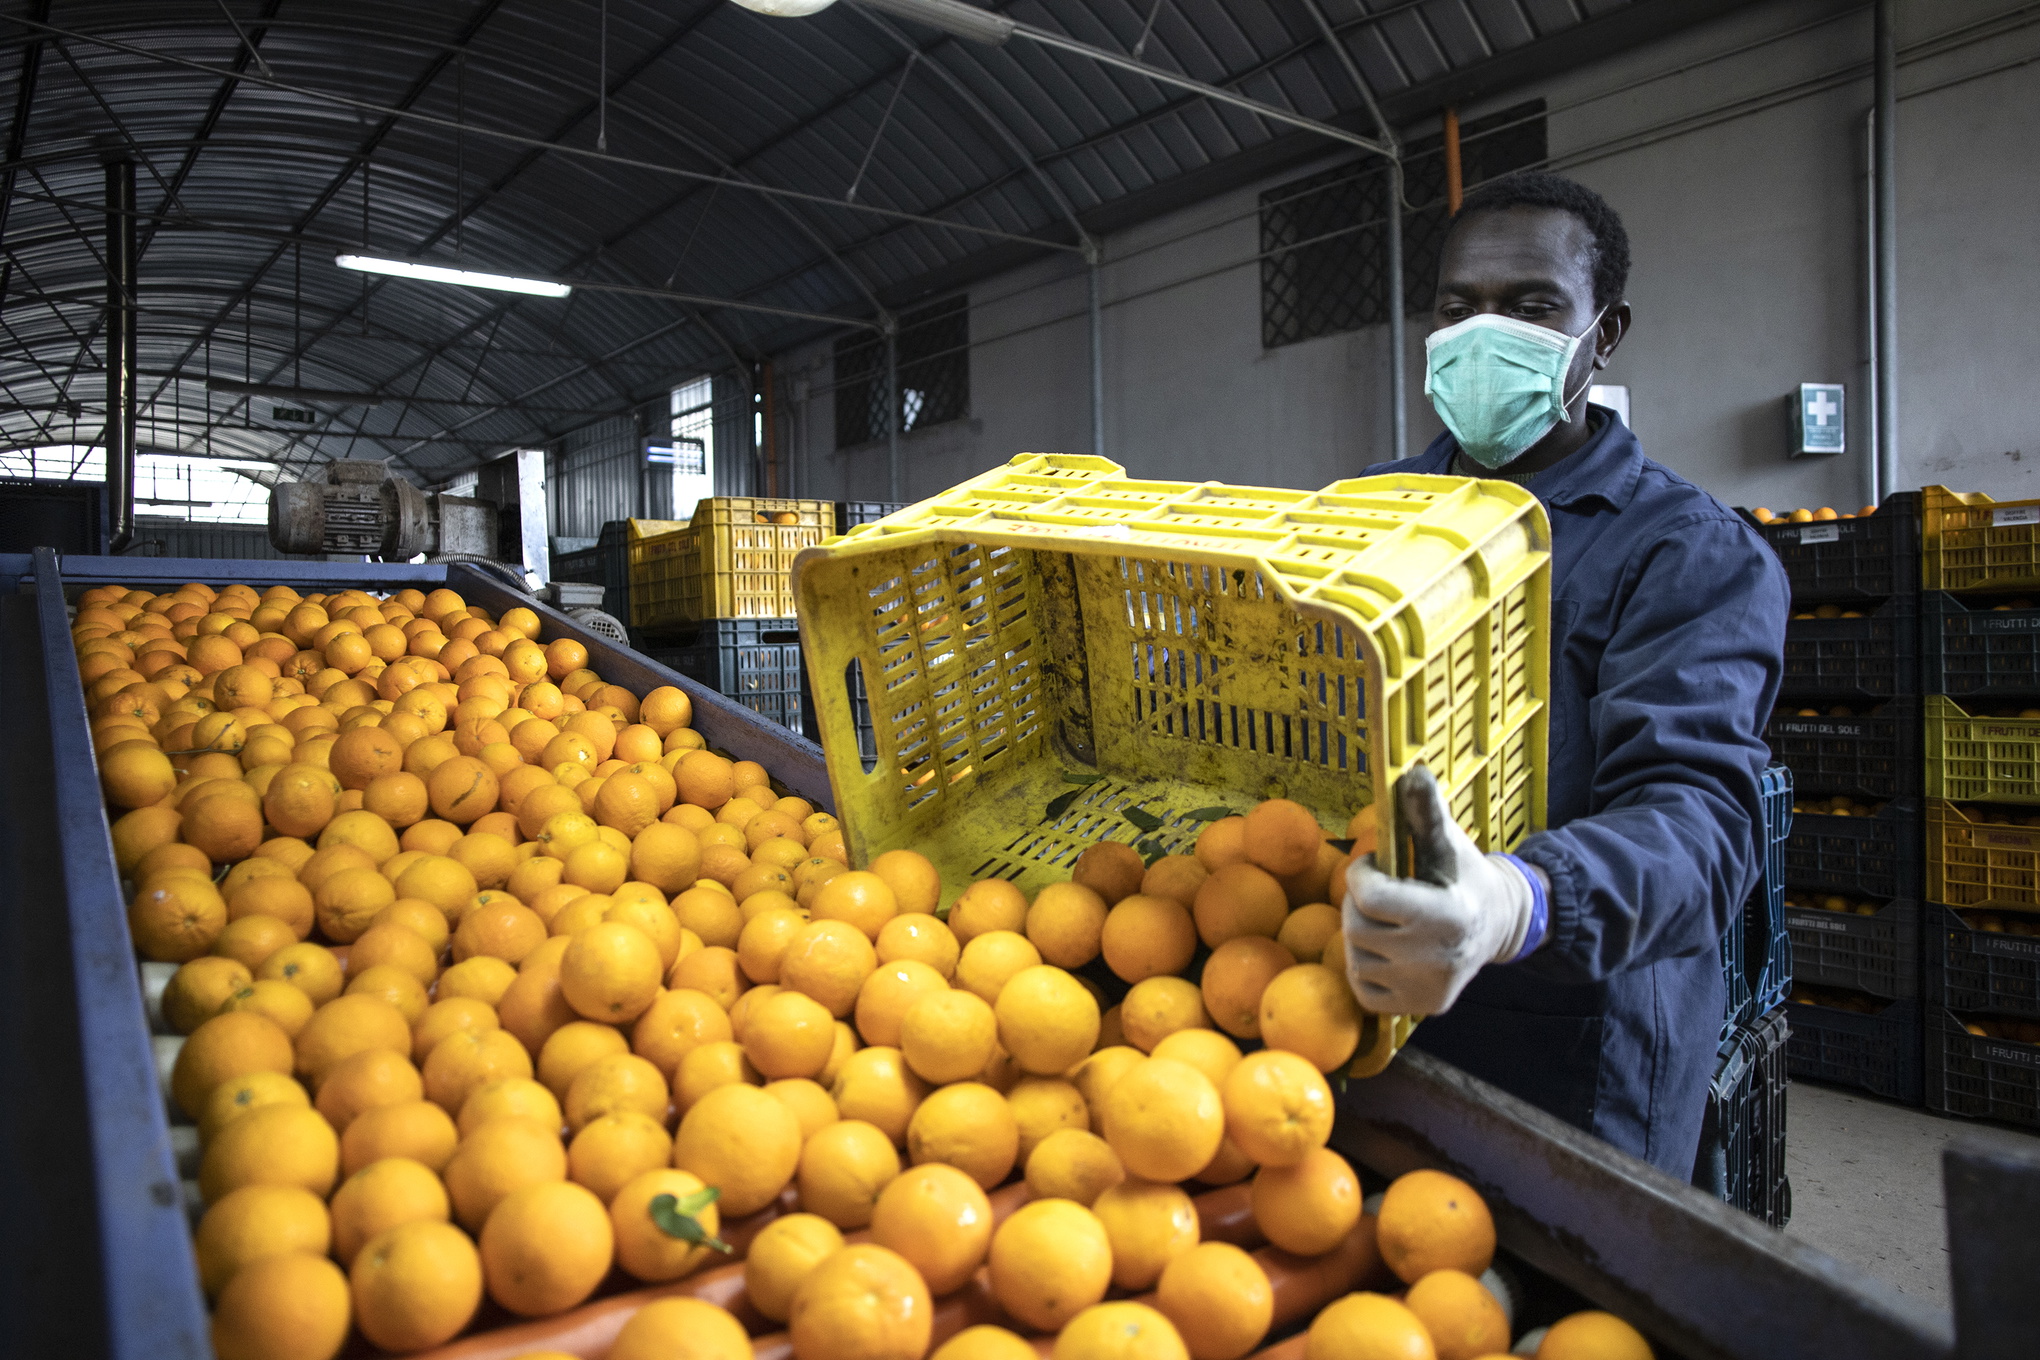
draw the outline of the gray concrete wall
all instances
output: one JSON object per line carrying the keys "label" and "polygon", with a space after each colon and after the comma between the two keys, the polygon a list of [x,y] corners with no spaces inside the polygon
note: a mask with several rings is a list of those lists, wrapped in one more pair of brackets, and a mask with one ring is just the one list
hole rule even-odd
{"label": "gray concrete wall", "polygon": [[[1534,95],[1546,99],[1552,164],[1603,192],[1625,216],[1633,239],[1635,328],[1604,380],[1631,387],[1633,422],[1651,455],[1735,504],[1855,507],[1868,493],[1864,115],[1870,103],[1868,7],[1831,0],[1780,0],[1462,113],[1470,118]],[[1899,202],[1902,482],[2040,497],[2040,16],[2008,0],[1943,0],[1902,7]],[[1257,194],[1319,167],[1305,168],[1111,237],[1104,250],[1106,454],[1140,475],[1314,487],[1388,456],[1385,327],[1265,350],[1260,341]],[[1084,274],[1075,260],[1048,260],[972,289],[972,417],[904,437],[905,496],[921,498],[1027,450],[1092,451]],[[826,346],[784,358],[780,371],[807,393],[792,414],[801,495],[887,499],[886,448],[835,450]],[[1802,380],[1850,384],[1851,453],[1835,459],[1787,460],[1783,399]],[[1413,318],[1410,337],[1410,452],[1440,428],[1421,395],[1423,322]]]}

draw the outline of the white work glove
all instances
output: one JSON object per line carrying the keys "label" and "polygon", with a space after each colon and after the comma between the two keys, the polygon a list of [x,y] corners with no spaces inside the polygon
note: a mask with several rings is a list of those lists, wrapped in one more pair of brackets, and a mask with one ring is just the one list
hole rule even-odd
{"label": "white work glove", "polygon": [[1363,1007],[1380,1014],[1430,1015],[1447,1011],[1476,972],[1490,962],[1513,961],[1541,943],[1546,929],[1545,888],[1531,877],[1535,871],[1510,855],[1484,855],[1454,821],[1431,771],[1420,765],[1399,779],[1395,789],[1404,828],[1415,845],[1414,877],[1402,880],[1379,872],[1367,856],[1349,866],[1343,923],[1348,978]]}

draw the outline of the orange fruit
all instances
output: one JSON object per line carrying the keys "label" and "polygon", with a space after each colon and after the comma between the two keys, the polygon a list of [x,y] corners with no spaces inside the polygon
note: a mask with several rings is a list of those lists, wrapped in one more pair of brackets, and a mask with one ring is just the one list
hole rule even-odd
{"label": "orange fruit", "polygon": [[614,1027],[583,1020],[576,1020],[563,1025],[548,1036],[539,1052],[536,1072],[539,1080],[559,1099],[564,1100],[573,1080],[584,1070],[602,1058],[630,1052],[630,1046],[625,1036]]}
{"label": "orange fruit", "polygon": [[772,1220],[753,1240],[744,1265],[745,1293],[752,1307],[772,1321],[784,1322],[792,1310],[793,1298],[806,1278],[822,1261],[842,1248],[845,1241],[838,1227],[814,1213],[794,1213]]}
{"label": "orange fruit", "polygon": [[633,1109],[604,1115],[588,1121],[575,1135],[568,1148],[569,1179],[591,1190],[607,1205],[625,1184],[642,1173],[668,1167],[672,1140],[660,1121]]}
{"label": "orange fruit", "polygon": [[1224,1136],[1224,1114],[1218,1091],[1202,1072],[1173,1060],[1149,1058],[1129,1068],[1102,1096],[1102,1133],[1133,1177],[1160,1182],[1175,1182],[1190,1178],[1213,1159]]}
{"label": "orange fruit", "polygon": [[521,962],[548,937],[547,925],[536,912],[507,896],[467,910],[452,936],[452,956],[457,964],[477,957],[493,957],[514,965]]}
{"label": "orange fruit", "polygon": [[1361,1193],[1358,1179],[1344,1159],[1326,1147],[1312,1148],[1293,1165],[1263,1167],[1252,1182],[1252,1203],[1257,1223],[1273,1245],[1300,1256],[1318,1256],[1335,1249],[1361,1219]]}
{"label": "orange fruit", "polygon": [[1282,943],[1257,935],[1238,936],[1217,946],[1206,961],[1200,984],[1205,1008],[1219,1027],[1240,1038],[1255,1038],[1260,1036],[1260,1003],[1270,981],[1297,962],[1296,957]]}
{"label": "orange fruit", "polygon": [[219,893],[206,878],[184,872],[160,877],[143,885],[128,910],[128,926],[135,946],[145,959],[160,962],[186,962],[209,952],[227,925],[227,908]]}
{"label": "orange fruit", "polygon": [[334,1254],[344,1267],[351,1267],[362,1248],[374,1238],[392,1228],[411,1222],[448,1222],[451,1208],[444,1188],[435,1172],[421,1163],[404,1157],[381,1158],[348,1177],[334,1194],[331,1206]]}
{"label": "orange fruit", "polygon": [[866,1043],[899,1046],[904,1015],[923,998],[950,994],[949,982],[931,966],[910,959],[881,966],[866,979],[861,989],[855,1010],[856,1028]]}
{"label": "orange fruit", "polygon": [[[493,1013],[518,975],[518,969],[505,960],[487,955],[477,955],[447,968],[438,978],[434,994],[440,999],[436,1004],[457,1001],[473,1003]],[[420,903],[422,910],[436,915],[435,910]],[[390,911],[405,904],[401,898]]]}
{"label": "orange fruit", "polygon": [[907,1068],[898,1049],[878,1046],[859,1049],[846,1056],[835,1075],[830,1093],[842,1118],[863,1119],[878,1126],[897,1144],[905,1143],[911,1119],[929,1091],[926,1085]]}
{"label": "orange fruit", "polygon": [[465,1138],[492,1119],[508,1116],[526,1117],[556,1132],[565,1122],[559,1102],[552,1092],[533,1079],[511,1077],[492,1081],[471,1092],[457,1115],[460,1136]]}
{"label": "orange fruit", "polygon": [[301,941],[297,945],[287,946],[273,954],[256,970],[257,980],[282,981],[299,989],[317,1006],[322,1006],[340,995],[344,987],[343,967],[331,951],[319,945]]}
{"label": "orange fruit", "polygon": [[855,926],[840,920],[815,920],[794,936],[780,960],[781,985],[815,999],[839,1019],[851,1014],[866,979],[877,967],[876,954],[869,938]]}
{"label": "orange fruit", "polygon": [[705,750],[689,751],[676,763],[672,771],[681,801],[712,810],[721,808],[735,793],[733,762]]}
{"label": "orange fruit", "polygon": [[1041,965],[1041,956],[1035,946],[1016,931],[999,930],[984,932],[973,937],[964,946],[958,960],[954,984],[970,991],[989,1003],[995,1003],[1007,982],[1019,972]]}
{"label": "orange fruit", "polygon": [[1062,968],[1041,965],[1020,970],[1011,976],[998,993],[994,1007],[1000,1042],[1023,1071],[1043,1075],[1059,1074],[1072,1068],[1093,1050],[1098,1036],[1100,1011],[1095,995]]}
{"label": "orange fruit", "polygon": [[795,1175],[802,1207],[844,1229],[865,1228],[872,1220],[874,1208],[882,1193],[900,1173],[900,1161],[890,1138],[875,1126],[860,1120],[837,1120],[806,1138]]}
{"label": "orange fruit", "polygon": [[313,1002],[305,993],[287,983],[270,979],[259,979],[234,993],[219,1008],[220,1013],[246,1011],[262,1015],[278,1025],[294,1040],[308,1022],[314,1012]]}
{"label": "orange fruit", "polygon": [[1080,1064],[1071,1074],[1070,1079],[1085,1099],[1093,1132],[1102,1134],[1104,1097],[1107,1091],[1125,1074],[1147,1059],[1139,1050],[1121,1044],[1102,1046]]}
{"label": "orange fruit", "polygon": [[1461,1271],[1447,1269],[1430,1272],[1414,1283],[1404,1296],[1404,1304],[1418,1317],[1433,1340],[1439,1360],[1468,1360],[1508,1351],[1510,1335],[1509,1319],[1499,1303],[1478,1279]]}
{"label": "orange fruit", "polygon": [[1435,1348],[1421,1320],[1402,1303],[1381,1293],[1352,1292],[1326,1306],[1311,1324],[1303,1352],[1303,1360],[1435,1360]]}
{"label": "orange fruit", "polygon": [[763,1089],[793,1112],[799,1124],[804,1142],[822,1128],[837,1122],[840,1116],[827,1090],[816,1081],[802,1078],[788,1078],[767,1083]]}
{"label": "orange fruit", "polygon": [[1018,1160],[1019,1128],[1011,1107],[997,1090],[980,1082],[961,1082],[938,1088],[919,1103],[907,1126],[906,1144],[914,1165],[936,1162],[952,1165],[967,1174],[986,1190],[1002,1183]]}
{"label": "orange fruit", "polygon": [[1326,1073],[1338,1068],[1350,1059],[1359,1042],[1361,1015],[1344,977],[1321,964],[1307,963],[1288,968],[1268,983],[1261,997],[1260,1032],[1265,1046],[1298,1053]]}
{"label": "orange fruit", "polygon": [[[682,1202],[706,1188],[698,1177],[667,1167],[645,1171],[622,1185],[610,1202],[610,1212],[618,1265],[632,1276],[650,1284],[680,1279],[712,1259],[721,1259],[714,1249],[671,1236],[651,1217],[651,1202],[664,1194]],[[718,1233],[721,1221],[717,1205],[710,1203],[692,1215],[710,1238]],[[754,1258],[759,1240],[754,1238],[751,1250]]]}
{"label": "orange fruit", "polygon": [[1108,908],[1100,894],[1078,882],[1048,884],[1039,891],[1025,918],[1025,933],[1047,962],[1063,968],[1080,968],[1099,955]]}
{"label": "orange fruit", "polygon": [[1458,1270],[1477,1277],[1491,1265],[1496,1243],[1494,1223],[1482,1196],[1465,1182],[1446,1173],[1426,1169],[1407,1173],[1393,1181],[1384,1195],[1376,1220],[1377,1240],[1383,1261],[1408,1284],[1435,1270]]}
{"label": "orange fruit", "polygon": [[706,994],[683,987],[662,991],[633,1025],[630,1049],[651,1061],[671,1081],[685,1055],[703,1044],[730,1040],[732,1033],[727,1013]]}
{"label": "orange fruit", "polygon": [[292,1059],[292,1042],[282,1029],[266,1017],[250,1012],[229,1012],[204,1021],[190,1035],[178,1050],[170,1081],[172,1098],[187,1116],[197,1117],[214,1088],[230,1079],[261,1071],[289,1075]]}
{"label": "orange fruit", "polygon": [[899,1021],[898,1045],[908,1066],[921,1078],[937,1085],[973,1077],[984,1071],[997,1045],[998,1022],[994,1008],[972,992],[952,989],[920,995],[908,1008]]}
{"label": "orange fruit", "polygon": [[436,1173],[442,1172],[455,1153],[459,1135],[447,1113],[429,1101],[419,1100],[369,1109],[354,1119],[340,1140],[340,1173],[350,1177],[370,1164],[388,1158],[404,1158],[416,1161]]}
{"label": "orange fruit", "polygon": [[1023,930],[1028,910],[1027,900],[1022,892],[1009,881],[998,877],[973,882],[951,906],[947,918],[947,925],[961,945],[966,946],[980,935],[995,931],[1018,932]]}
{"label": "orange fruit", "polygon": [[628,1053],[604,1056],[581,1071],[570,1084],[563,1102],[568,1128],[576,1132],[604,1114],[638,1112],[663,1123],[670,1101],[669,1089],[663,1074],[649,1061]]}
{"label": "orange fruit", "polygon": [[296,1071],[316,1088],[336,1063],[366,1049],[384,1048],[407,1056],[411,1049],[411,1030],[403,1015],[387,1001],[373,996],[357,994],[338,997],[319,1008],[296,1039]]}
{"label": "orange fruit", "polygon": [[993,1294],[1006,1313],[1022,1325],[1041,1331],[1055,1332],[1084,1309],[1100,1301],[1112,1282],[1111,1243],[1102,1223],[1088,1209],[1067,1200],[1049,1199],[1029,1202],[1015,1211],[994,1232],[989,1252],[990,1280]]}
{"label": "orange fruit", "polygon": [[1024,1160],[1025,1181],[1035,1199],[1065,1198],[1088,1208],[1104,1190],[1125,1180],[1125,1171],[1117,1155],[1102,1138],[1082,1127],[1068,1127],[1048,1132]]}
{"label": "orange fruit", "polygon": [[331,1261],[304,1251],[267,1256],[238,1270],[223,1289],[211,1318],[211,1343],[218,1360],[332,1360],[347,1339],[350,1321],[350,1294],[347,1279]]}
{"label": "orange fruit", "polygon": [[935,1350],[930,1360],[1030,1360],[1038,1354],[1033,1345],[1005,1327],[988,1324],[980,1324],[963,1329]]}
{"label": "orange fruit", "polygon": [[607,1353],[609,1360],[751,1360],[754,1348],[742,1325],[727,1309],[702,1299],[682,1297],[654,1300],[630,1316]]}
{"label": "orange fruit", "polygon": [[1198,1244],[1199,1216],[1189,1196],[1177,1186],[1127,1179],[1102,1191],[1090,1207],[1106,1230],[1112,1251],[1114,1284],[1134,1292],[1151,1288],[1169,1262]]}
{"label": "orange fruit", "polygon": [[932,1302],[927,1284],[904,1258],[880,1245],[866,1244],[846,1247],[819,1262],[796,1291],[787,1323],[796,1360],[921,1360],[928,1350],[932,1332]]}
{"label": "orange fruit", "polygon": [[[368,968],[379,965],[394,966],[416,978],[423,985],[430,986],[438,976],[438,961],[432,945],[423,935],[402,924],[372,924],[355,939],[349,952],[347,975],[352,979]],[[394,902],[383,911],[395,908]]]}
{"label": "orange fruit", "polygon": [[222,1126],[206,1149],[200,1164],[199,1182],[202,1195],[208,1204],[245,1185],[295,1185],[323,1198],[331,1189],[338,1171],[338,1139],[326,1119],[313,1110],[289,1104],[272,1104],[253,1109]]}
{"label": "orange fruit", "polygon": [[1229,1039],[1213,1029],[1181,1029],[1163,1038],[1151,1051],[1150,1057],[1165,1058],[1184,1063],[1204,1073],[1222,1093],[1225,1080],[1241,1059],[1240,1049]]}
{"label": "orange fruit", "polygon": [[898,1253],[920,1272],[931,1293],[940,1298],[968,1284],[987,1255],[993,1231],[992,1208],[979,1184],[960,1170],[942,1164],[929,1164],[906,1169],[880,1192],[870,1223],[872,1241]]}
{"label": "orange fruit", "polygon": [[444,1170],[444,1179],[457,1220],[471,1232],[480,1231],[494,1209],[511,1193],[536,1184],[565,1181],[568,1160],[555,1128],[521,1116],[508,1115],[487,1121],[465,1137]]}
{"label": "orange fruit", "polygon": [[318,847],[322,850],[335,845],[350,845],[366,854],[372,864],[380,865],[395,855],[400,848],[396,834],[389,824],[371,812],[356,810],[339,812],[319,835]]}
{"label": "orange fruit", "polygon": [[746,921],[735,900],[728,894],[707,886],[698,886],[681,893],[674,900],[672,908],[680,926],[693,931],[706,945],[734,948],[738,945]]}
{"label": "orange fruit", "polygon": [[1290,906],[1280,883],[1272,875],[1250,863],[1227,865],[1211,873],[1196,892],[1193,915],[1199,936],[1212,949],[1232,939],[1249,935],[1264,936],[1272,940],[1286,919]]}
{"label": "orange fruit", "polygon": [[351,1278],[356,1323],[369,1342],[387,1351],[408,1352],[439,1346],[464,1330],[479,1306],[484,1286],[480,1254],[466,1235],[442,1220],[408,1220],[377,1235],[354,1257]]}
{"label": "orange fruit", "polygon": [[470,1095],[487,1084],[506,1079],[529,1078],[533,1071],[530,1056],[515,1036],[499,1028],[464,1030],[441,1040],[427,1056],[422,1070],[424,1096],[451,1115],[457,1115]]}
{"label": "orange fruit", "polygon": [[157,803],[170,794],[177,784],[177,773],[169,758],[151,744],[125,741],[103,751],[98,765],[101,783],[109,804],[122,809],[142,808]]}
{"label": "orange fruit", "polygon": [[397,1009],[408,1024],[414,1025],[420,1021],[431,1002],[423,986],[411,974],[387,965],[377,965],[366,969],[347,985],[347,994],[372,996],[386,1001]]}
{"label": "orange fruit", "polygon": [[248,1185],[223,1196],[203,1213],[194,1236],[193,1247],[203,1289],[208,1297],[215,1297],[237,1271],[254,1260],[291,1252],[305,1252],[324,1257],[331,1243],[331,1227],[327,1207],[317,1196],[298,1186]]}
{"label": "orange fruit", "polygon": [[366,789],[377,777],[402,773],[404,749],[392,734],[379,727],[357,727],[341,733],[328,754],[328,767],[335,778],[347,789]]}
{"label": "orange fruit", "polygon": [[338,943],[350,944],[366,931],[376,915],[396,900],[396,888],[375,868],[357,867],[342,870],[325,879],[314,891],[315,912],[319,927],[326,937]]}
{"label": "orange fruit", "polygon": [[1247,814],[1242,831],[1242,845],[1249,862],[1276,877],[1298,874],[1312,866],[1325,839],[1325,833],[1310,810],[1290,800],[1277,798],[1262,802]]}
{"label": "orange fruit", "polygon": [[509,1311],[524,1316],[546,1316],[569,1309],[587,1298],[610,1269],[615,1238],[607,1210],[591,1191],[566,1181],[549,1181],[520,1188],[505,1198],[491,1212],[478,1237],[484,1277],[490,1297]]}
{"label": "orange fruit", "polygon": [[343,1134],[356,1117],[371,1109],[414,1101],[424,1094],[419,1074],[406,1055],[380,1047],[357,1052],[330,1067],[320,1084],[314,1107],[333,1125],[335,1131]]}
{"label": "orange fruit", "polygon": [[1246,820],[1243,816],[1229,816],[1210,823],[1200,835],[1194,849],[1195,857],[1207,872],[1214,872],[1229,864],[1244,862],[1246,858],[1244,841]]}
{"label": "orange fruit", "polygon": [[885,923],[875,944],[875,951],[881,964],[904,961],[921,962],[933,968],[946,979],[953,977],[962,946],[947,925],[933,915],[904,912]]}
{"label": "orange fruit", "polygon": [[[225,894],[229,921],[248,915],[266,915],[282,920],[291,927],[299,940],[303,940],[310,932],[315,922],[315,908],[310,890],[294,878],[286,876],[264,876],[249,879]],[[243,863],[272,862],[267,860],[250,860]]]}
{"label": "orange fruit", "polygon": [[882,853],[870,862],[870,872],[882,879],[893,892],[898,912],[904,914],[925,914],[936,912],[941,896],[941,882],[935,867],[927,857],[911,850],[897,849]]}
{"label": "orange fruit", "polygon": [[1193,904],[1197,890],[1210,872],[1192,855],[1166,855],[1148,867],[1138,891],[1141,895],[1170,897],[1188,908]]}
{"label": "orange fruit", "polygon": [[775,908],[761,911],[745,922],[736,946],[739,965],[752,982],[776,984],[784,955],[792,940],[807,923],[806,915],[798,910]]}
{"label": "orange fruit", "polygon": [[1156,1045],[1169,1036],[1185,1030],[1208,1027],[1209,1021],[1197,986],[1183,977],[1163,975],[1149,978],[1134,985],[1121,1003],[1120,1021],[1127,1043],[1150,1053]]}
{"label": "orange fruit", "polygon": [[673,1166],[701,1177],[703,1182],[720,1190],[719,1208],[727,1218],[741,1217],[767,1206],[794,1177],[802,1148],[799,1124],[787,1106],[755,1087],[738,1083],[718,1087],[701,1096],[683,1116],[674,1142]]}
{"label": "orange fruit", "polygon": [[591,812],[599,824],[617,829],[627,837],[633,837],[657,822],[661,811],[656,786],[643,776],[623,769],[605,778],[595,798]]}
{"label": "orange fruit", "polygon": [[1317,962],[1321,960],[1327,945],[1340,930],[1340,916],[1337,908],[1322,902],[1300,906],[1289,914],[1276,938],[1288,951],[1296,962]]}
{"label": "orange fruit", "polygon": [[1077,859],[1071,870],[1070,881],[1094,890],[1108,907],[1139,892],[1147,867],[1139,852],[1124,842],[1102,840],[1087,848]]}
{"label": "orange fruit", "polygon": [[254,981],[249,965],[236,957],[202,956],[180,966],[165,987],[161,1001],[163,1017],[177,1033],[189,1034],[217,1013],[225,1000]]}
{"label": "orange fruit", "polygon": [[1331,1090],[1317,1069],[1300,1056],[1281,1050],[1263,1049],[1240,1060],[1227,1075],[1221,1089],[1228,1135],[1244,1155],[1263,1166],[1294,1166],[1310,1152],[1327,1144],[1336,1112]]}
{"label": "orange fruit", "polygon": [[1172,1259],[1161,1273],[1153,1305],[1176,1326],[1193,1360],[1240,1360],[1258,1346],[1273,1321],[1273,1291],[1265,1272],[1253,1256],[1232,1243],[1213,1241],[1198,1244]]}
{"label": "orange fruit", "polygon": [[1160,1312],[1140,1302],[1121,1301],[1098,1304],[1084,1310],[1063,1327],[1055,1342],[1052,1360],[1189,1360],[1189,1353],[1174,1324]]}
{"label": "orange fruit", "polygon": [[841,920],[857,928],[870,940],[875,941],[885,923],[899,913],[896,896],[884,878],[874,872],[850,871],[831,878],[816,894],[809,908],[815,920]]}
{"label": "orange fruit", "polygon": [[1653,1352],[1647,1340],[1633,1327],[1621,1318],[1606,1312],[1587,1310],[1560,1319],[1549,1328],[1538,1351],[1541,1360],[1652,1360]]}
{"label": "orange fruit", "polygon": [[289,1076],[271,1071],[256,1071],[221,1082],[213,1088],[197,1118],[201,1146],[207,1143],[228,1123],[251,1110],[273,1104],[288,1104],[302,1108],[310,1107],[310,1099],[302,1086]]}
{"label": "orange fruit", "polygon": [[568,1004],[584,1017],[610,1023],[626,1023],[643,1014],[658,993],[664,971],[656,944],[642,931],[622,923],[604,922],[575,934],[561,959],[559,983]]}
{"label": "orange fruit", "polygon": [[749,1083],[761,1079],[744,1055],[741,1045],[732,1041],[713,1041],[698,1045],[683,1058],[675,1070],[672,1081],[672,1095],[675,1108],[683,1115],[707,1093],[726,1085]]}
{"label": "orange fruit", "polygon": [[746,1055],[761,1074],[772,1079],[816,1076],[823,1070],[833,1049],[835,1038],[834,1019],[823,1005],[798,991],[780,990],[761,1001],[745,1022],[743,1043]]}
{"label": "orange fruit", "polygon": [[1017,1160],[1024,1167],[1038,1144],[1056,1131],[1064,1129],[1089,1129],[1088,1109],[1081,1094],[1073,1084],[1065,1080],[1028,1076],[1016,1082],[1005,1094],[1019,1133]]}
{"label": "orange fruit", "polygon": [[263,797],[263,811],[271,825],[284,835],[303,837],[315,835],[331,821],[336,809],[336,778],[328,771],[311,764],[289,763],[270,780]]}
{"label": "orange fruit", "polygon": [[1134,984],[1152,976],[1181,973],[1188,965],[1197,945],[1197,930],[1190,912],[1174,899],[1136,894],[1123,899],[1109,911],[1101,936],[1101,951],[1111,971],[1123,980]]}

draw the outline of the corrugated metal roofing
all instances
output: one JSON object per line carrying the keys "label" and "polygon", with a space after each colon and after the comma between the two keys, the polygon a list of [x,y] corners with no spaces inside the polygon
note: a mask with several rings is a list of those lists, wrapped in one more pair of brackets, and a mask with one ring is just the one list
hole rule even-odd
{"label": "corrugated metal roofing", "polygon": [[[139,163],[142,446],[281,456],[293,462],[394,454],[426,478],[618,413],[686,374],[729,367],[826,328],[825,324],[585,286],[565,300],[525,298],[347,273],[331,260],[342,249],[866,318],[927,288],[1001,266],[1217,182],[1248,153],[1325,144],[1239,110],[1025,41],[984,48],[845,2],[805,20],[767,19],[720,0],[464,0],[425,5],[384,0],[16,0],[0,18],[0,117],[12,110],[0,175],[0,435],[10,443],[96,441],[102,424],[102,159],[122,153]],[[1316,0],[1393,119],[1532,69],[1582,59],[1732,6],[1737,0]],[[1020,0],[991,7],[1113,51],[1143,47],[1145,61],[1314,117],[1370,132],[1359,95],[1304,0]],[[271,401],[205,394],[205,377],[384,395],[379,407],[322,406],[311,429],[276,422]]]}

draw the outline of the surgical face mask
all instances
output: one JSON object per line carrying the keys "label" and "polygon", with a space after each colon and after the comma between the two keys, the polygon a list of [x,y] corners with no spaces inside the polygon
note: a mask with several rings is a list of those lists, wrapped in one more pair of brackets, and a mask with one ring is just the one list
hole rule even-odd
{"label": "surgical face mask", "polygon": [[1503,315],[1480,314],[1427,336],[1427,369],[1424,393],[1469,458],[1492,470],[1517,459],[1566,417],[1570,403],[1578,394],[1564,391],[1565,379],[1583,341],[1596,330],[1601,314],[1578,337]]}

